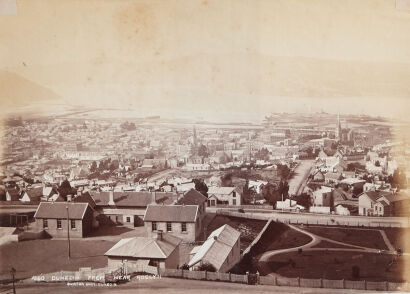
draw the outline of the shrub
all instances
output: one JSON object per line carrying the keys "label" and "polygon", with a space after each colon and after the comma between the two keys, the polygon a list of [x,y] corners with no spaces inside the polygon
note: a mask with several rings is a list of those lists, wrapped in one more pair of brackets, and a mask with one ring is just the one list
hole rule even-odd
{"label": "shrub", "polygon": [[200,265],[198,269],[200,270],[198,271],[205,271],[212,272],[216,272],[216,269],[212,264],[208,263],[204,263]]}
{"label": "shrub", "polygon": [[186,264],[183,264],[180,268],[180,269],[185,270],[189,270],[189,268],[188,264],[184,263]]}
{"label": "shrub", "polygon": [[240,208],[238,210],[239,213],[245,213],[244,209]]}

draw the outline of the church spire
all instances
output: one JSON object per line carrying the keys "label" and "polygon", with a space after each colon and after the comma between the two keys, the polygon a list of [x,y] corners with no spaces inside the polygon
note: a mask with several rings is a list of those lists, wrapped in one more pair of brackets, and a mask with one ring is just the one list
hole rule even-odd
{"label": "church spire", "polygon": [[340,118],[340,113],[338,113],[337,124],[335,132],[336,138],[336,139],[340,140],[341,138],[341,131],[342,133]]}

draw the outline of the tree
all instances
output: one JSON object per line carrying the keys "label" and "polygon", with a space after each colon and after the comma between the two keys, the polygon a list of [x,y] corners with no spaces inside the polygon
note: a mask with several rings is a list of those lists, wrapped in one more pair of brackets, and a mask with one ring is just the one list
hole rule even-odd
{"label": "tree", "polygon": [[229,173],[225,174],[225,175],[221,177],[221,186],[224,187],[231,187],[232,185],[232,175],[233,177],[232,173]]}
{"label": "tree", "polygon": [[204,263],[203,263],[198,267],[199,271],[205,271],[212,272],[216,272],[216,268],[211,264],[206,262]]}
{"label": "tree", "polygon": [[284,199],[286,199],[288,196],[289,186],[287,182],[288,181],[283,181],[281,180],[279,184],[278,189],[279,196],[283,198]]}
{"label": "tree", "polygon": [[392,181],[390,182],[393,188],[403,189],[407,187],[406,180],[406,174],[399,168],[395,170],[392,177],[388,179],[388,180]]}
{"label": "tree", "polygon": [[277,201],[280,200],[281,200],[280,197],[277,187],[271,183],[269,183],[263,187],[262,191],[262,195],[267,202],[273,206],[275,206]]}
{"label": "tree", "polygon": [[198,149],[198,155],[204,157],[208,157],[209,155],[209,151],[207,147],[205,145],[201,144]]}
{"label": "tree", "polygon": [[296,200],[298,205],[300,205],[306,208],[307,211],[311,205],[311,200],[310,195],[306,193],[302,193],[301,195],[297,196]]}
{"label": "tree", "polygon": [[267,148],[264,148],[260,149],[257,153],[256,151],[255,158],[261,160],[267,160],[265,161],[269,160],[269,152]]}
{"label": "tree", "polygon": [[193,181],[195,184],[195,190],[196,190],[205,196],[208,196],[208,188],[205,182],[201,179],[194,179]]}
{"label": "tree", "polygon": [[278,164],[277,167],[278,175],[279,175],[281,179],[287,179],[290,175],[290,170],[288,166],[286,165]]}
{"label": "tree", "polygon": [[90,168],[90,172],[92,172],[92,173],[96,171],[97,169],[97,165],[95,161],[93,161]]}
{"label": "tree", "polygon": [[248,204],[251,203],[256,193],[253,189],[249,189],[249,181],[247,178],[246,181],[244,188],[243,186],[243,191],[242,195],[244,203],[244,204]]}
{"label": "tree", "polygon": [[74,191],[70,184],[68,180],[64,180],[58,188],[57,190],[59,194],[63,197],[67,197],[66,196],[73,193]]}
{"label": "tree", "polygon": [[189,265],[185,263],[180,267],[180,269],[185,270],[189,270]]}

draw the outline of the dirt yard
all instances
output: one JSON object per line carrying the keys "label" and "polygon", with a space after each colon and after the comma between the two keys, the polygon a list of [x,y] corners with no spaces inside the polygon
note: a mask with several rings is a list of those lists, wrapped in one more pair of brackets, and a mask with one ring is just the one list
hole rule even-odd
{"label": "dirt yard", "polygon": [[102,240],[89,241],[81,240],[71,240],[71,258],[68,260],[68,244],[66,240],[31,240],[33,241],[15,242],[0,246],[0,279],[10,279],[10,270],[13,266],[16,270],[16,278],[30,278],[34,275],[64,270],[77,270],[81,267],[101,268],[107,266],[107,258],[103,254],[115,244],[115,242]]}

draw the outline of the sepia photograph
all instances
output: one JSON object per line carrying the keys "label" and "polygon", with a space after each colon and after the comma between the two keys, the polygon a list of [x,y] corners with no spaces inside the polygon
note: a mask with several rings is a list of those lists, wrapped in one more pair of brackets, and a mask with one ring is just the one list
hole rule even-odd
{"label": "sepia photograph", "polygon": [[0,0],[0,293],[124,293],[410,293],[410,0]]}

